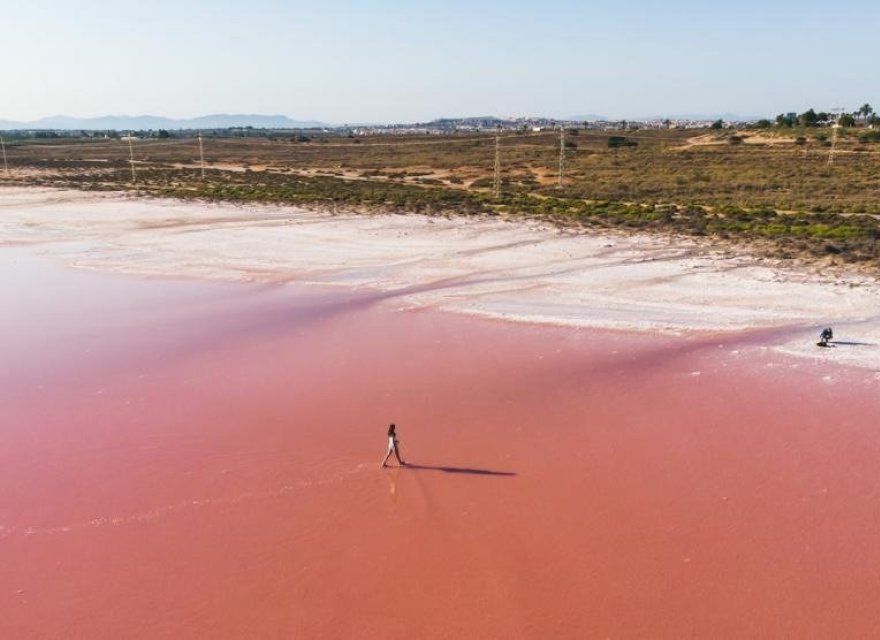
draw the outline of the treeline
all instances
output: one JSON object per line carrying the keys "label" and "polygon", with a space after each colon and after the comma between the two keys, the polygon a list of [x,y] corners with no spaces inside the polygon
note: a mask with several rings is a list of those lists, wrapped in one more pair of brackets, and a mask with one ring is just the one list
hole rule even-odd
{"label": "treeline", "polygon": [[812,108],[800,114],[794,112],[777,114],[774,123],[767,119],[758,120],[754,125],[757,129],[774,127],[781,128],[808,127],[825,127],[835,125],[848,128],[859,126],[880,126],[880,116],[874,110],[870,104],[866,103],[853,112],[833,113],[822,111],[817,112]]}

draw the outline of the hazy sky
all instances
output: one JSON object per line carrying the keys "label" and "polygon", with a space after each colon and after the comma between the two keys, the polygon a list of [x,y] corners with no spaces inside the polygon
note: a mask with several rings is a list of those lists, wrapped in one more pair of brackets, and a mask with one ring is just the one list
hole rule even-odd
{"label": "hazy sky", "polygon": [[810,107],[855,109],[866,101],[880,108],[880,83],[875,72],[880,50],[880,1],[751,0],[723,3],[687,0],[608,2],[553,0],[536,1],[382,0],[342,1],[196,0],[0,0],[2,62],[0,66],[0,119],[28,120],[59,113],[82,117],[117,114],[187,117],[212,113],[280,114],[335,123],[409,121],[464,115],[542,115],[557,117],[596,113],[621,118],[658,114],[705,113],[771,114]]}

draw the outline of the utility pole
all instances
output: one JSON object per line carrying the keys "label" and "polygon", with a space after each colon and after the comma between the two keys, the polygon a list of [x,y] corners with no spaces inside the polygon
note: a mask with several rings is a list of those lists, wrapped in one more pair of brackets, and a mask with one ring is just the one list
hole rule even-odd
{"label": "utility pole", "polygon": [[500,170],[500,128],[496,129],[495,144],[494,178],[493,189],[494,198],[498,198],[500,194],[501,181]]}
{"label": "utility pole", "polygon": [[843,108],[836,108],[831,110],[838,115],[832,127],[833,129],[831,147],[829,152],[828,163],[829,166],[833,164],[834,155],[836,147],[838,135],[838,130],[840,126],[839,120],[844,110]]}
{"label": "utility pole", "polygon": [[834,156],[837,140],[838,135],[839,123],[835,122],[832,126],[833,127],[831,147],[829,152],[828,163],[829,166],[833,164]]}
{"label": "utility pole", "polygon": [[7,156],[5,147],[5,143],[2,137],[0,137],[0,148],[2,148],[2,152],[5,172],[8,178],[10,174],[8,165]]}
{"label": "utility pole", "polygon": [[199,132],[198,138],[200,157],[201,172],[201,176],[204,181],[205,178],[205,163],[202,136]]}
{"label": "utility pole", "polygon": [[132,132],[129,132],[128,140],[130,153],[130,163],[131,171],[132,183],[136,183],[136,173],[133,154],[133,141],[132,143],[133,136]]}
{"label": "utility pole", "polygon": [[563,124],[560,129],[560,146],[559,157],[558,180],[558,188],[562,189],[564,180],[565,146],[565,128]]}

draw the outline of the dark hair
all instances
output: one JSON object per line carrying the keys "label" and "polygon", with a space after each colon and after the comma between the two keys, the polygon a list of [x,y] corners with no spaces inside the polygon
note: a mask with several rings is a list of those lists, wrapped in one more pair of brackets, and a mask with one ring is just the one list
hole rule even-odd
{"label": "dark hair", "polygon": [[394,423],[389,424],[388,432],[388,436],[391,436],[395,434],[395,428],[396,428]]}

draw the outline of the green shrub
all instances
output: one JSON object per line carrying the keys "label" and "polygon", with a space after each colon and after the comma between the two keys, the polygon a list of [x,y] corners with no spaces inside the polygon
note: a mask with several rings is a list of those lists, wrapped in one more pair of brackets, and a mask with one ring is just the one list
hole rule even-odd
{"label": "green shrub", "polygon": [[607,141],[608,148],[634,147],[638,146],[638,142],[630,140],[623,136],[610,136]]}

